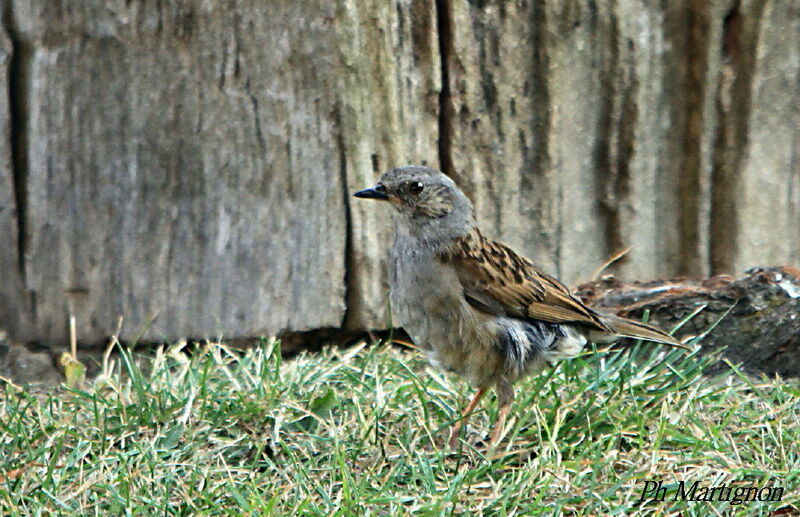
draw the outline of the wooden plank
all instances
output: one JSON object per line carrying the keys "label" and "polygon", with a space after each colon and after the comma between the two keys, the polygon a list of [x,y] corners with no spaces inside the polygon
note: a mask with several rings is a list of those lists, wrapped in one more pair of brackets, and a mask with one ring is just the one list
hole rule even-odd
{"label": "wooden plank", "polygon": [[679,269],[682,237],[678,227],[681,164],[673,159],[680,154],[683,114],[674,107],[683,100],[675,73],[682,63],[684,47],[670,49],[669,34],[681,28],[678,13],[627,2],[618,4],[556,3],[469,4],[457,2],[453,7],[454,51],[449,62],[453,95],[453,173],[474,196],[479,221],[498,236],[568,282],[582,280],[620,249],[632,247],[630,255],[614,271],[628,275],[649,277]]}
{"label": "wooden plank", "polygon": [[561,211],[561,190],[554,158],[551,153],[549,140],[552,136],[550,68],[550,33],[543,3],[487,3],[443,2],[449,9],[447,13],[452,29],[448,42],[449,106],[448,130],[451,136],[449,154],[452,158],[452,170],[448,170],[472,198],[479,224],[491,234],[525,253],[547,270],[560,273]]}
{"label": "wooden plank", "polygon": [[443,168],[472,196],[480,225],[570,284],[585,280],[610,256],[630,246],[630,253],[608,271],[633,279],[740,271],[753,264],[800,261],[800,161],[800,16],[793,0],[688,0],[656,4],[637,2],[470,2],[463,0],[348,0],[341,2],[137,2],[14,0],[4,22],[10,39],[2,43],[3,83],[14,98],[0,100],[0,230],[9,245],[0,252],[0,325],[19,339],[65,341],[67,313],[75,312],[82,341],[96,343],[115,330],[119,314],[127,318],[122,337],[151,340],[222,335],[240,337],[324,328],[381,328],[387,326],[385,256],[393,232],[388,211],[349,199],[353,191],[374,182],[387,168],[416,162]]}
{"label": "wooden plank", "polygon": [[628,247],[631,251],[608,271],[630,278],[644,279],[676,274],[703,275],[713,271],[733,273],[755,263],[797,261],[797,240],[784,238],[798,227],[798,79],[798,8],[790,2],[686,2],[646,5],[640,2],[594,3],[558,2],[539,3],[443,2],[449,9],[453,30],[449,60],[452,173],[473,197],[480,224],[571,284],[584,279],[610,256]]}
{"label": "wooden plank", "polygon": [[80,339],[98,343],[115,330],[119,314],[125,316],[124,337],[130,339],[142,333],[145,340],[270,334],[285,328],[299,329],[340,325],[344,316],[346,215],[335,106],[337,54],[333,31],[335,12],[329,3],[200,2],[81,4],[25,0],[14,5],[21,36],[32,47],[29,138],[27,288],[36,293],[35,322],[27,339],[64,340],[67,311],[76,312]]}
{"label": "wooden plank", "polygon": [[[337,16],[337,28],[343,63],[339,91],[342,131],[342,158],[346,171],[348,193],[372,185],[386,169],[409,164],[422,164],[438,168],[439,98],[441,66],[438,47],[435,3],[424,0],[406,0],[391,2],[380,0],[351,0],[341,3]],[[351,199],[351,241],[348,266],[347,320],[344,325],[349,329],[384,328],[388,325],[386,255],[393,236],[393,226],[388,208]]]}
{"label": "wooden plank", "polygon": [[755,20],[755,51],[752,75],[750,102],[746,124],[746,147],[740,168],[740,191],[728,193],[737,200],[735,204],[740,229],[731,265],[723,272],[740,271],[758,264],[800,264],[800,3],[785,0],[765,3],[762,15]]}

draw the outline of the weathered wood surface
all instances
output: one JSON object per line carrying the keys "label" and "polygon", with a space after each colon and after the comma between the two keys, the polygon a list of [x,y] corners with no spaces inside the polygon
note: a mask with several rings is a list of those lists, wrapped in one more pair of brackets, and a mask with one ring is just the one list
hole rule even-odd
{"label": "weathered wood surface", "polygon": [[449,54],[451,170],[473,194],[481,220],[493,228],[496,235],[529,253],[537,262],[571,283],[588,279],[591,271],[613,254],[630,246],[631,253],[611,270],[634,279],[677,274],[735,273],[757,263],[800,262],[800,65],[800,3],[788,1],[718,2],[696,1],[645,3],[623,0],[619,2],[450,2],[453,38]]}
{"label": "weathered wood surface", "polygon": [[403,0],[269,2],[6,0],[0,46],[0,166],[0,326],[18,340],[65,341],[67,312],[74,311],[84,343],[102,342],[124,315],[123,337],[152,340],[223,335],[234,337],[323,328],[374,328],[386,326],[383,256],[390,236],[386,211],[350,199],[349,193],[373,181],[383,168],[420,162],[447,170],[473,195],[481,225],[571,284],[585,279],[613,253],[631,246],[628,256],[610,269],[619,276],[644,279],[676,274],[734,273],[758,263],[800,263],[800,4],[793,0],[634,2]]}
{"label": "weathered wood surface", "polygon": [[22,275],[26,289],[19,307],[34,306],[29,336],[64,339],[66,311],[76,312],[82,337],[93,341],[114,331],[118,315],[127,316],[126,335],[131,338],[155,316],[145,336],[154,339],[233,332],[262,333],[280,326],[306,326],[312,313],[318,325],[338,325],[344,313],[344,259],[346,220],[329,215],[344,212],[343,181],[338,160],[338,127],[332,121],[336,100],[319,92],[336,89],[331,57],[318,52],[319,46],[336,45],[327,20],[334,15],[323,1],[313,8],[320,16],[305,17],[303,8],[291,2],[261,10],[244,3],[236,10],[194,6],[195,2],[160,4],[149,3],[20,1],[13,4],[13,29],[19,54],[11,72],[18,74],[16,94],[26,96],[25,162],[14,165],[26,168]]}
{"label": "weathered wood surface", "polygon": [[[686,339],[704,334],[701,344],[703,351],[708,352],[724,349],[724,354],[732,363],[740,365],[748,373],[763,373],[800,377],[800,269],[789,267],[776,268],[753,268],[744,278],[737,279],[724,275],[698,280],[677,279],[627,283],[612,277],[582,285],[577,292],[586,302],[601,310],[639,319],[648,310],[651,322],[665,329],[671,329],[694,313],[698,313],[683,324],[676,334]],[[726,369],[726,365],[720,362],[713,370]]]}

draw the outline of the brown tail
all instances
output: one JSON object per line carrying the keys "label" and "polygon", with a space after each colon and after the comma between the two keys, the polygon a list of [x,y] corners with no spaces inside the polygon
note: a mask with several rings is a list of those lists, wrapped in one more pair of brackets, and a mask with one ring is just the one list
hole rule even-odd
{"label": "brown tail", "polygon": [[[688,349],[692,349],[671,336],[659,329],[650,325],[613,315],[602,314],[601,319],[609,328],[611,328],[616,336],[636,339],[640,339],[666,345]],[[598,341],[602,342],[602,339]]]}

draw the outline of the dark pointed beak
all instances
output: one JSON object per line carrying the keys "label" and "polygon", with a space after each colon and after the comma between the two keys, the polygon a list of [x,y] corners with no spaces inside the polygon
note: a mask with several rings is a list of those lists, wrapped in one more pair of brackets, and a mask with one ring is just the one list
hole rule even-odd
{"label": "dark pointed beak", "polygon": [[379,184],[374,187],[361,190],[355,193],[354,197],[366,199],[387,200],[388,196],[384,185]]}

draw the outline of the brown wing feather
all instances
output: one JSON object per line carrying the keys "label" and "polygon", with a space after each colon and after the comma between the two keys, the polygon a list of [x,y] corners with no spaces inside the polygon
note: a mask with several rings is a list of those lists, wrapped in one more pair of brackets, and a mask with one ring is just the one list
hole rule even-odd
{"label": "brown wing feather", "polygon": [[467,235],[459,239],[442,254],[441,258],[454,266],[468,301],[479,310],[496,315],[502,314],[559,323],[575,323],[606,332],[612,331],[600,318],[598,314],[572,295],[568,289],[557,280],[536,268],[529,260],[519,255],[503,244],[487,238],[476,228]]}

